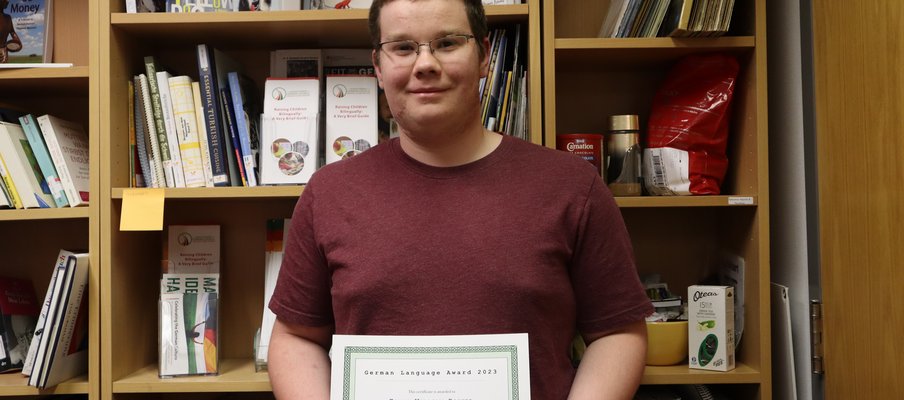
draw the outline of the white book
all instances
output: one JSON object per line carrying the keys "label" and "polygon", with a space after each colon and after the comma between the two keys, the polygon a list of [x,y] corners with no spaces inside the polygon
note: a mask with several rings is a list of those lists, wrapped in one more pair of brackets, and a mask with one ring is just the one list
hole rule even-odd
{"label": "white book", "polygon": [[322,51],[319,49],[283,49],[272,51],[270,57],[270,78],[320,78],[322,75]]}
{"label": "white book", "polygon": [[61,249],[55,263],[54,270],[51,276],[39,316],[36,324],[36,328],[31,342],[28,351],[22,370],[22,374],[26,376],[30,376],[32,372],[37,352],[44,329],[43,329],[51,304],[54,293],[57,275],[57,271],[65,268],[68,257],[76,253],[63,249]]}
{"label": "white book", "polygon": [[192,90],[192,81],[188,76],[169,77],[168,82],[174,123],[177,139],[177,144],[180,154],[185,187],[191,188],[196,187],[204,187],[206,184],[198,130],[197,118]]}
{"label": "white book", "polygon": [[176,130],[176,125],[169,82],[171,75],[166,71],[156,71],[156,77],[165,126],[165,130],[167,137],[167,142],[169,149],[174,185],[177,188],[185,188],[186,184],[183,170],[181,153],[179,146],[178,134]]}
{"label": "white book", "polygon": [[215,187],[213,176],[208,137],[207,125],[204,119],[204,114],[200,92],[200,86],[199,82],[192,82],[191,85],[192,94],[195,111],[196,125],[198,128],[198,137],[200,145],[201,157],[205,180],[205,187]]}
{"label": "white book", "polygon": [[146,141],[149,145],[148,153],[148,162],[151,170],[145,174],[151,177],[147,181],[151,183],[150,187],[157,188],[166,187],[165,173],[163,167],[159,143],[155,136],[156,134],[156,123],[153,114],[153,108],[150,95],[148,78],[145,74],[139,74],[140,99],[144,112],[144,130],[147,136]]}
{"label": "white book", "polygon": [[367,150],[378,143],[378,117],[377,100],[378,92],[377,81],[374,76],[354,75],[326,75],[326,106],[325,159],[327,164],[351,157]]}
{"label": "white book", "polygon": [[72,207],[88,205],[90,184],[89,179],[89,156],[88,137],[81,125],[49,115],[44,115],[37,118],[38,123],[50,154],[66,193],[67,200]]}
{"label": "white book", "polygon": [[24,208],[54,208],[55,204],[51,195],[41,187],[41,183],[44,179],[40,172],[30,146],[20,125],[6,122],[0,122],[0,153],[3,157],[7,171],[15,185],[16,190]]}
{"label": "white book", "polygon": [[319,125],[320,95],[320,81],[315,78],[268,78],[265,84],[265,92],[261,139],[261,184],[267,185],[280,184],[306,184],[317,168],[320,155],[318,144],[320,136]]}
{"label": "white book", "polygon": [[78,253],[67,257],[63,273],[58,269],[55,285],[55,291],[44,327],[44,329],[29,384],[42,389],[47,387],[54,386],[64,381],[86,373],[88,365],[88,350],[85,345],[87,332],[87,281],[89,265],[89,253]]}
{"label": "white book", "polygon": [[[291,225],[291,218],[284,218],[286,219],[268,221],[268,231],[272,229],[276,230],[273,234],[280,235],[275,238],[271,239],[271,232],[268,232],[267,244],[267,250],[265,253],[265,268],[264,295],[262,321],[256,354],[256,362],[260,364],[267,364],[268,360],[268,345],[272,335],[272,331],[276,318],[275,314],[269,309],[269,303],[275,290],[276,283],[278,278],[282,262],[284,251],[284,247],[289,238],[289,229]],[[281,227],[281,235],[278,233]]]}

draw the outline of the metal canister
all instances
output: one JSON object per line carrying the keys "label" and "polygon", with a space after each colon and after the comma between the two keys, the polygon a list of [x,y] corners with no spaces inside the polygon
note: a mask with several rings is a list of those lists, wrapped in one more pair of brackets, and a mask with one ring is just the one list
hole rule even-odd
{"label": "metal canister", "polygon": [[611,192],[615,196],[640,196],[642,192],[642,182],[641,167],[642,151],[640,145],[639,115],[614,115],[609,117],[609,130],[606,136],[607,144],[606,148],[607,170],[606,180]]}

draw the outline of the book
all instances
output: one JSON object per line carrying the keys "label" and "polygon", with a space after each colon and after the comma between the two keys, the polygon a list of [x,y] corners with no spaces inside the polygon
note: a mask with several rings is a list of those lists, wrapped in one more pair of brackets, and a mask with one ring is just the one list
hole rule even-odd
{"label": "book", "polygon": [[138,180],[137,176],[139,173],[136,169],[137,160],[136,143],[135,118],[135,100],[133,83],[131,80],[127,82],[127,98],[128,120],[128,137],[129,143],[128,150],[129,172],[129,187],[139,187],[137,182]]}
{"label": "book", "polygon": [[64,207],[69,205],[65,192],[58,174],[52,160],[37,122],[33,115],[29,114],[19,118],[21,125],[44,179],[56,207]]}
{"label": "book", "polygon": [[270,57],[270,78],[316,78],[320,79],[322,76],[322,51],[319,49],[285,49],[272,51]]}
{"label": "book", "polygon": [[693,0],[671,0],[659,31],[658,36],[667,36],[678,37],[685,36],[688,32],[688,24],[693,6]]}
{"label": "book", "polygon": [[215,1],[211,0],[166,0],[165,10],[169,13],[183,13],[206,12],[228,12],[237,11],[239,0],[219,0]]}
{"label": "book", "polygon": [[241,153],[241,160],[248,187],[257,186],[257,161],[260,139],[260,133],[261,97],[252,80],[244,75],[234,71],[227,73],[235,118],[236,132],[238,136]]}
{"label": "book", "polygon": [[0,372],[4,372],[19,369],[23,367],[34,332],[40,311],[40,307],[31,281],[23,279],[0,277],[0,350]]}
{"label": "book", "polygon": [[171,100],[178,147],[180,154],[185,187],[205,187],[206,183],[196,115],[192,90],[192,80],[187,76],[168,77],[168,82]]}
{"label": "book", "polygon": [[215,186],[230,186],[230,173],[226,156],[225,136],[219,102],[219,93],[217,81],[216,68],[213,57],[213,52],[207,44],[198,44],[197,49],[197,61],[199,72],[199,88],[201,97],[204,125],[204,130],[207,134],[209,154],[213,181]]}
{"label": "book", "polygon": [[262,121],[260,167],[261,185],[284,184],[306,184],[317,169],[320,157],[319,144],[321,135],[319,127],[320,93],[320,81],[315,77],[309,78],[268,78],[265,83],[264,114]]}
{"label": "book", "polygon": [[19,209],[23,208],[22,203],[8,169],[6,166],[6,162],[1,152],[0,155],[0,189],[3,192],[4,196],[8,201],[8,207]]}
{"label": "book", "polygon": [[0,122],[0,154],[4,156],[5,165],[14,184],[23,208],[53,208],[53,200],[45,183],[40,184],[44,181],[30,146],[21,127],[17,124]]}
{"label": "book", "polygon": [[88,253],[77,253],[67,257],[64,274],[56,276],[55,293],[43,329],[39,345],[45,348],[38,347],[35,363],[28,384],[41,389],[54,386],[66,380],[85,374],[88,366],[88,320],[87,294],[88,272],[90,265]]}
{"label": "book", "polygon": [[157,70],[156,75],[161,107],[163,112],[163,118],[166,136],[166,142],[168,146],[171,161],[173,182],[174,187],[178,188],[182,188],[186,187],[185,179],[180,147],[176,125],[169,82],[171,76],[170,72]]}
{"label": "book", "polygon": [[284,253],[284,245],[287,241],[291,219],[271,219],[266,222],[264,294],[262,322],[255,349],[255,363],[258,370],[265,368],[268,362],[268,346],[272,333],[272,329],[276,319],[275,315],[269,308],[269,303],[275,289]]}
{"label": "book", "polygon": [[220,225],[169,225],[166,230],[166,237],[164,251],[163,273],[197,274],[204,273],[220,273],[220,256],[221,252]]}
{"label": "book", "polygon": [[233,106],[232,98],[230,89],[228,85],[220,88],[220,105],[222,114],[224,117],[224,128],[229,137],[225,141],[227,149],[227,158],[230,164],[230,168],[234,168],[238,177],[238,182],[232,182],[233,186],[247,186],[247,179],[245,175],[244,163],[239,161],[242,160],[241,147],[238,134],[238,128],[235,119],[235,110]]}
{"label": "book", "polygon": [[51,115],[43,115],[37,118],[38,124],[66,194],[69,205],[73,207],[89,205],[89,156],[88,137],[81,125],[77,123],[61,119]]}
{"label": "book", "polygon": [[131,87],[133,91],[133,113],[134,117],[132,122],[134,125],[131,129],[134,133],[135,150],[129,154],[134,160],[136,170],[135,187],[152,187],[151,177],[152,173],[149,167],[148,157],[150,151],[147,140],[148,138],[145,129],[145,120],[144,109],[140,86],[140,78],[137,74],[133,79]]}
{"label": "book", "polygon": [[36,324],[36,328],[32,340],[29,345],[26,359],[22,368],[23,375],[27,376],[31,375],[40,341],[40,337],[43,333],[43,329],[51,304],[54,293],[57,275],[57,271],[64,269],[69,256],[76,254],[70,250],[61,249],[57,257],[50,279],[41,307]]}
{"label": "book", "polygon": [[144,132],[144,140],[147,153],[148,166],[147,181],[150,187],[158,188],[162,187],[166,187],[165,177],[165,173],[163,169],[159,143],[156,138],[157,134],[156,126],[156,122],[153,116],[152,104],[150,99],[149,84],[145,74],[139,74],[138,79],[139,85],[138,87],[141,115],[140,121]]}
{"label": "book", "polygon": [[352,75],[326,75],[326,126],[325,139],[327,148],[325,152],[326,164],[352,157],[371,148],[378,143],[377,110],[377,96],[378,87],[376,77],[372,76]]}
{"label": "book", "polygon": [[1,177],[0,179],[0,208],[4,209],[7,208],[13,208],[14,206],[13,201],[10,199],[4,184]]}
{"label": "book", "polygon": [[624,13],[629,0],[613,0],[609,2],[609,7],[597,37],[604,38],[610,38],[617,27],[619,20]]}
{"label": "book", "polygon": [[206,187],[214,187],[213,173],[211,163],[211,158],[209,145],[207,128],[205,122],[199,83],[192,81],[191,86],[196,122],[196,126],[198,130],[197,134],[199,142]]}
{"label": "book", "polygon": [[25,65],[37,63],[51,63],[53,46],[53,2],[49,0],[7,0],[5,9],[0,10],[0,22],[4,27],[4,37],[0,38],[0,42],[3,46],[0,50],[0,64],[21,64]]}
{"label": "book", "polygon": [[218,373],[218,293],[202,292],[187,293],[179,292],[161,293],[159,305],[159,343],[159,377],[187,375],[209,375]]}
{"label": "book", "polygon": [[372,3],[372,0],[322,0],[320,9],[369,9]]}
{"label": "book", "polygon": [[[231,96],[229,91],[228,72],[237,72],[244,73],[244,68],[235,59],[219,49],[212,48],[213,64],[213,70],[220,96],[220,101],[219,105],[226,139],[224,140],[226,157],[231,186],[243,186],[241,156],[236,152],[240,152],[240,147],[235,146],[237,137],[232,136],[228,126],[226,125],[231,117],[234,124],[234,116],[230,115],[230,112],[234,113],[233,107],[228,103],[231,102]],[[227,92],[225,98],[223,95],[225,90]]]}
{"label": "book", "polygon": [[157,142],[160,156],[160,161],[163,169],[165,182],[165,187],[172,188],[176,187],[172,157],[169,142],[169,136],[167,132],[163,106],[161,100],[160,87],[157,81],[157,64],[154,56],[146,56],[144,59],[145,71],[148,84],[147,86],[150,97],[150,103],[156,134],[154,137]]}

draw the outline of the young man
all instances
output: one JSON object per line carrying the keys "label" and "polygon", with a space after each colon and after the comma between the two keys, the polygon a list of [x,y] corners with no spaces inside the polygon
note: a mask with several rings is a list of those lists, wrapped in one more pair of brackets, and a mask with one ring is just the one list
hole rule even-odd
{"label": "young man", "polygon": [[[370,20],[377,77],[400,129],[400,136],[350,159],[321,168],[305,189],[295,209],[283,266],[270,306],[278,317],[270,344],[269,369],[274,394],[284,399],[328,399],[330,364],[327,354],[332,334],[409,335],[453,335],[528,332],[530,344],[531,392],[533,400],[580,399],[630,399],[638,386],[645,359],[646,333],[643,317],[653,310],[639,283],[627,232],[611,194],[590,164],[574,156],[487,131],[481,126],[478,93],[479,79],[487,74],[489,41],[481,0],[374,0]],[[589,345],[577,372],[569,361],[570,342],[577,327]]]}

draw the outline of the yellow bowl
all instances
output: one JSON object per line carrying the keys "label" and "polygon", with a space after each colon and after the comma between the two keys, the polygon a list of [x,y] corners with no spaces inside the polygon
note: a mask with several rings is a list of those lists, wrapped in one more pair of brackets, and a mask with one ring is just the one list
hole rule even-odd
{"label": "yellow bowl", "polygon": [[688,352],[688,325],[687,321],[671,321],[667,322],[647,322],[647,331],[648,343],[646,364],[655,366],[672,365],[677,364],[686,359]]}

